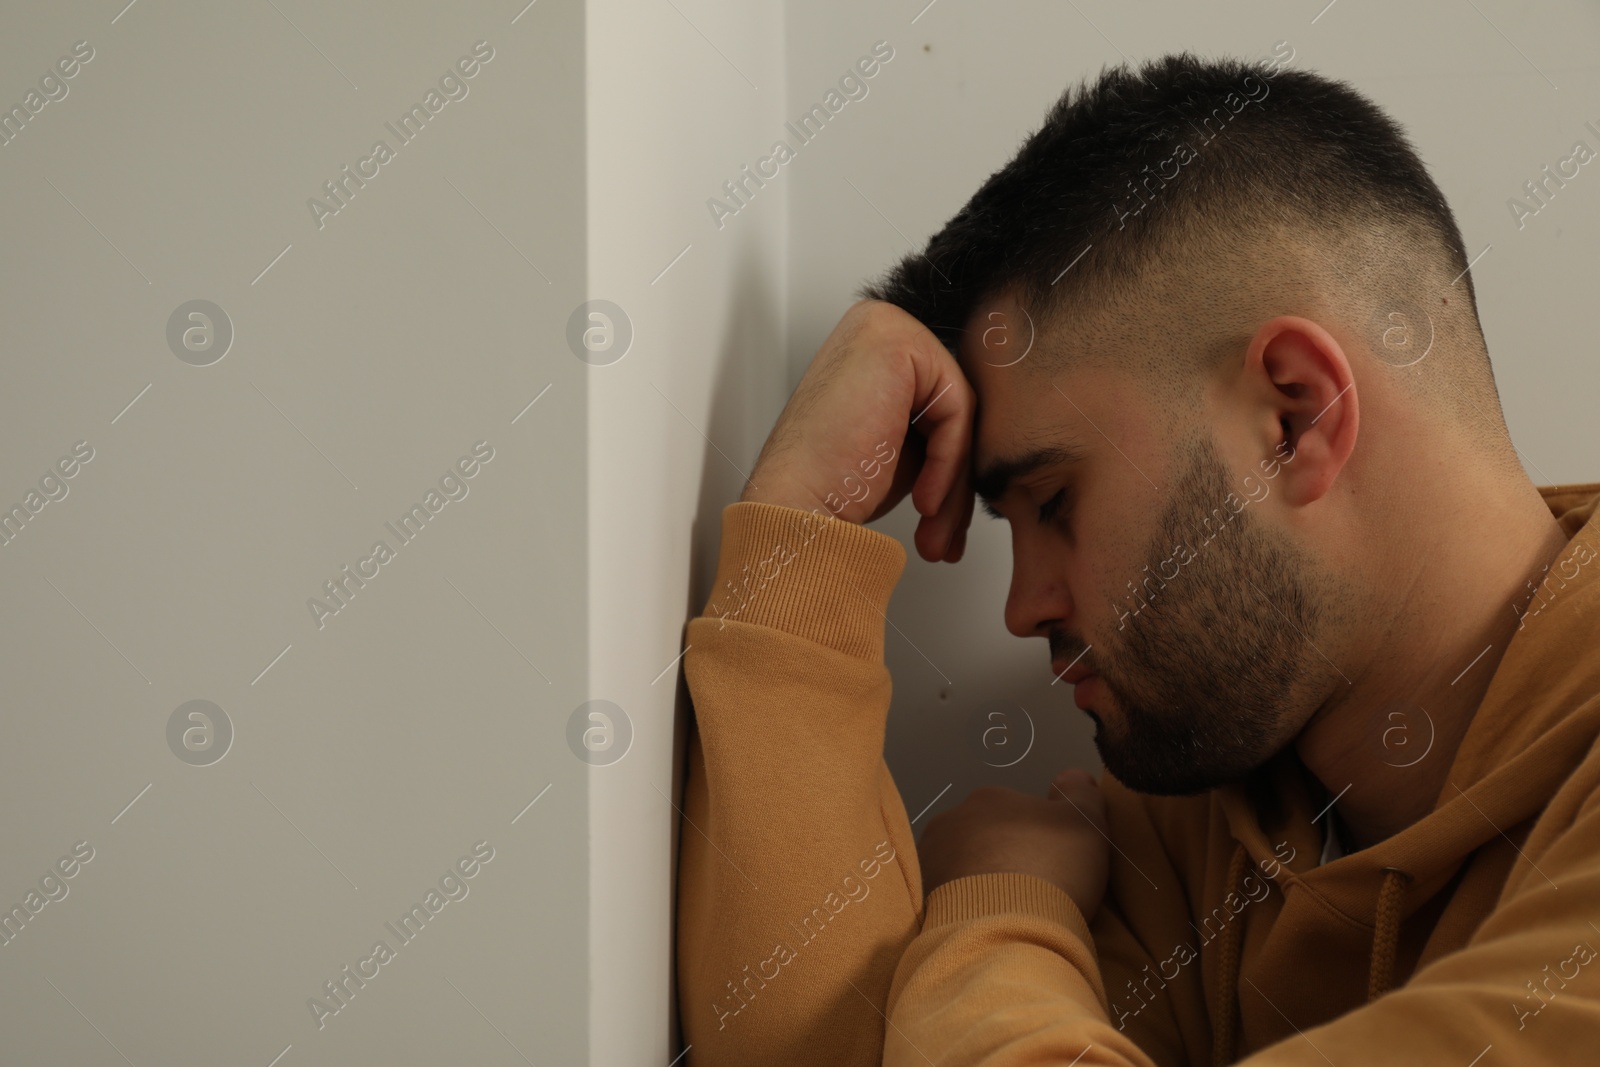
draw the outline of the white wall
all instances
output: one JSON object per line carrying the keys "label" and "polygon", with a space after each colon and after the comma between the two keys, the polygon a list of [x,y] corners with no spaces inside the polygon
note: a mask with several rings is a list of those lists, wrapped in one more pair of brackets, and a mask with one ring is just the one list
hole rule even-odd
{"label": "white wall", "polygon": [[[0,903],[7,911],[81,839],[95,854],[0,952],[0,1025],[7,1063],[177,1064],[518,1063],[581,1062],[589,1039],[585,931],[589,771],[563,743],[567,714],[590,695],[584,441],[589,370],[563,344],[564,321],[586,291],[583,8],[571,0],[543,0],[513,25],[515,4],[322,4],[277,0],[272,4],[9,4],[0,46],[0,104],[11,105],[81,39],[95,54],[0,154],[5,354],[0,364],[0,504],[10,506],[80,439],[95,455],[0,553],[6,703],[0,762]],[[208,367],[180,361],[165,338],[170,313],[194,297],[219,304],[235,328],[230,351]],[[168,718],[194,698],[219,704],[236,733],[220,762],[188,766],[168,747]],[[480,439],[495,455],[407,546],[385,530]],[[385,929],[481,839],[495,853],[408,945]],[[385,129],[481,39],[494,53],[406,146]],[[383,938],[396,955],[320,1030],[305,1002]],[[319,229],[306,202],[382,137],[396,155]],[[383,537],[396,555],[320,629],[306,602]]]}
{"label": "white wall", "polygon": [[624,708],[635,728],[634,750],[613,766],[595,768],[591,776],[591,1064],[665,1066],[680,1053],[670,988],[673,867],[679,781],[689,701],[680,676],[685,624],[705,606],[714,572],[723,506],[735,500],[787,395],[782,352],[786,202],[793,165],[755,191],[736,215],[716,222],[705,204],[784,136],[782,28],[777,4],[595,2],[588,5],[589,293],[620,305],[636,328],[635,345],[620,361],[589,372],[589,633],[591,690]]}
{"label": "white wall", "polygon": [[[1543,5],[1535,19],[1507,0],[1332,5],[1133,3],[1020,3],[998,10],[942,0],[864,6],[834,0],[788,7],[790,96],[814,97],[866,42],[887,38],[897,51],[865,100],[850,105],[797,167],[791,195],[789,374],[796,381],[862,281],[924,243],[1019,146],[1066,87],[1128,57],[1140,60],[1179,49],[1266,59],[1280,40],[1296,49],[1292,66],[1347,80],[1404,125],[1455,210],[1471,257],[1493,246],[1473,267],[1479,305],[1512,437],[1535,483],[1600,481],[1600,450],[1592,413],[1599,380],[1588,319],[1600,231],[1600,178],[1583,172],[1520,231],[1505,203],[1582,139],[1600,149],[1584,122],[1600,123],[1600,72],[1590,56],[1600,35],[1600,11],[1574,0]],[[1052,687],[1045,641],[1019,641],[1004,630],[1002,613],[1011,571],[1006,525],[978,515],[961,564],[928,564],[911,547],[917,516],[908,501],[876,525],[908,545],[908,567],[890,608],[886,655],[896,684],[885,750],[911,816],[939,797],[915,828],[983,783],[1043,793],[1055,772],[1067,765],[1098,766],[1091,723],[1075,706],[1065,682]],[[1034,746],[1015,767],[994,767],[1015,757],[981,746],[984,712],[1007,705],[1016,754],[1034,726]]]}
{"label": "white wall", "polygon": [[[258,1062],[668,1063],[677,1054],[670,957],[675,814],[687,703],[679,678],[683,626],[708,597],[721,522],[787,394],[782,351],[787,172],[719,227],[705,204],[784,133],[781,7],[714,3],[364,4],[336,10],[281,0],[253,9],[138,4],[122,12],[83,5],[8,13],[0,102],[16,98],[80,39],[94,54],[0,155],[8,353],[0,399],[0,499],[9,503],[81,439],[95,455],[0,554],[11,712],[0,758],[0,902],[9,905],[80,839],[96,853],[0,954],[0,1021],[9,1054],[25,1061]],[[468,891],[319,1029],[305,1001],[361,957],[441,871],[480,838],[497,849]],[[319,629],[306,605],[478,439],[496,450],[467,491]],[[221,705],[236,734],[222,761],[191,767],[169,749],[166,725],[179,704],[199,697]],[[182,302],[204,297],[224,309],[236,335],[222,359],[197,367],[168,350],[166,320]],[[410,145],[385,130],[480,38],[495,54]],[[568,744],[571,716],[590,699],[616,703],[634,735],[622,760],[586,764]],[[626,355],[570,347],[572,314],[591,298],[619,305],[634,334]],[[306,203],[385,136],[396,154],[319,227]]]}

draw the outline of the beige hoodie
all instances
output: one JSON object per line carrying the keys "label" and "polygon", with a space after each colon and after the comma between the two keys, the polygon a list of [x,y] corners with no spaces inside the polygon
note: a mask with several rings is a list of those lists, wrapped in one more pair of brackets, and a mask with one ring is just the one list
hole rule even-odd
{"label": "beige hoodie", "polygon": [[882,657],[886,606],[906,560],[900,542],[878,531],[763,503],[736,503],[724,509],[721,560],[710,604],[688,627],[685,667],[697,720],[688,745],[677,906],[679,1008],[691,1065],[999,1065],[1180,1064],[1433,1065],[1600,1064],[1600,559],[1599,483],[1539,490],[1571,541],[1525,602],[1507,607],[1522,616],[1429,816],[1376,845],[1319,865],[1325,823],[1312,823],[1332,799],[1288,750],[1246,785],[1179,799],[1138,795],[1103,773],[1112,850],[1108,895],[1091,925],[1055,884],[1017,872],[971,876],[941,885],[924,899],[909,820],[881,753],[891,685]]}

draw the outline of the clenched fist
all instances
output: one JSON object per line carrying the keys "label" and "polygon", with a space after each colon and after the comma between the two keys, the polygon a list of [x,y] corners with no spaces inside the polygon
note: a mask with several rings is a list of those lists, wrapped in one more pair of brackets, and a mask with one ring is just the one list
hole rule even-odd
{"label": "clenched fist", "polygon": [[975,395],[951,353],[922,323],[895,304],[864,299],[850,306],[817,353],[764,445],[741,499],[819,511],[853,523],[867,523],[889,512],[910,492],[921,519],[914,538],[919,552],[928,561],[959,561],[975,504],[968,471]]}
{"label": "clenched fist", "polygon": [[1109,853],[1103,797],[1093,776],[1080,769],[1068,769],[1057,775],[1044,799],[1006,788],[989,786],[976,789],[960,804],[936,816],[926,827],[917,849],[925,895],[943,883],[975,874],[1014,872],[1031,874],[1056,884],[1071,897],[1086,921],[1091,921],[1104,895],[1109,872]]}

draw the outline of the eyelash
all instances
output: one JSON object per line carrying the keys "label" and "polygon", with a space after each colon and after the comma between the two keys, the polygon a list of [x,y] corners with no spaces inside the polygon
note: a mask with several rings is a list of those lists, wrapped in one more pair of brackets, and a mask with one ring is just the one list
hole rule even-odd
{"label": "eyelash", "polygon": [[[1067,492],[1064,487],[1048,500],[1040,506],[1038,516],[1040,524],[1048,523],[1056,514],[1060,508],[1066,501]],[[982,506],[986,514],[995,519],[1002,519],[1003,517],[996,508],[985,502]]]}
{"label": "eyelash", "polygon": [[1039,520],[1041,524],[1048,523],[1066,501],[1066,491],[1064,487],[1042,505],[1039,510]]}

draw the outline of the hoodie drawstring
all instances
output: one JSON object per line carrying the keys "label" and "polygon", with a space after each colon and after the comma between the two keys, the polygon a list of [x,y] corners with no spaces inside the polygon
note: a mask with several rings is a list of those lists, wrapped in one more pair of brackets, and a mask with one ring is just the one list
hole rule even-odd
{"label": "hoodie drawstring", "polygon": [[[1213,1058],[1215,1067],[1225,1067],[1233,1062],[1236,1036],[1237,983],[1239,979],[1242,930],[1242,921],[1226,923],[1221,932],[1219,969],[1221,973],[1218,1010],[1214,1032]],[[1240,890],[1248,853],[1242,844],[1237,844],[1229,865],[1225,886],[1225,895]]]}
{"label": "hoodie drawstring", "polygon": [[1393,984],[1402,903],[1410,876],[1399,868],[1383,867],[1384,876],[1377,901],[1369,976],[1368,1002],[1373,1001],[1391,989]]}
{"label": "hoodie drawstring", "polygon": [[[1385,867],[1377,902],[1369,972],[1368,1002],[1377,999],[1393,987],[1402,905],[1410,876],[1399,868]],[[1218,1009],[1214,1027],[1213,1058],[1214,1067],[1226,1067],[1233,1063],[1236,1039],[1237,989],[1241,966],[1242,921],[1224,926],[1219,941],[1221,982]],[[1242,844],[1237,844],[1228,868],[1225,893],[1240,891],[1248,853]]]}

